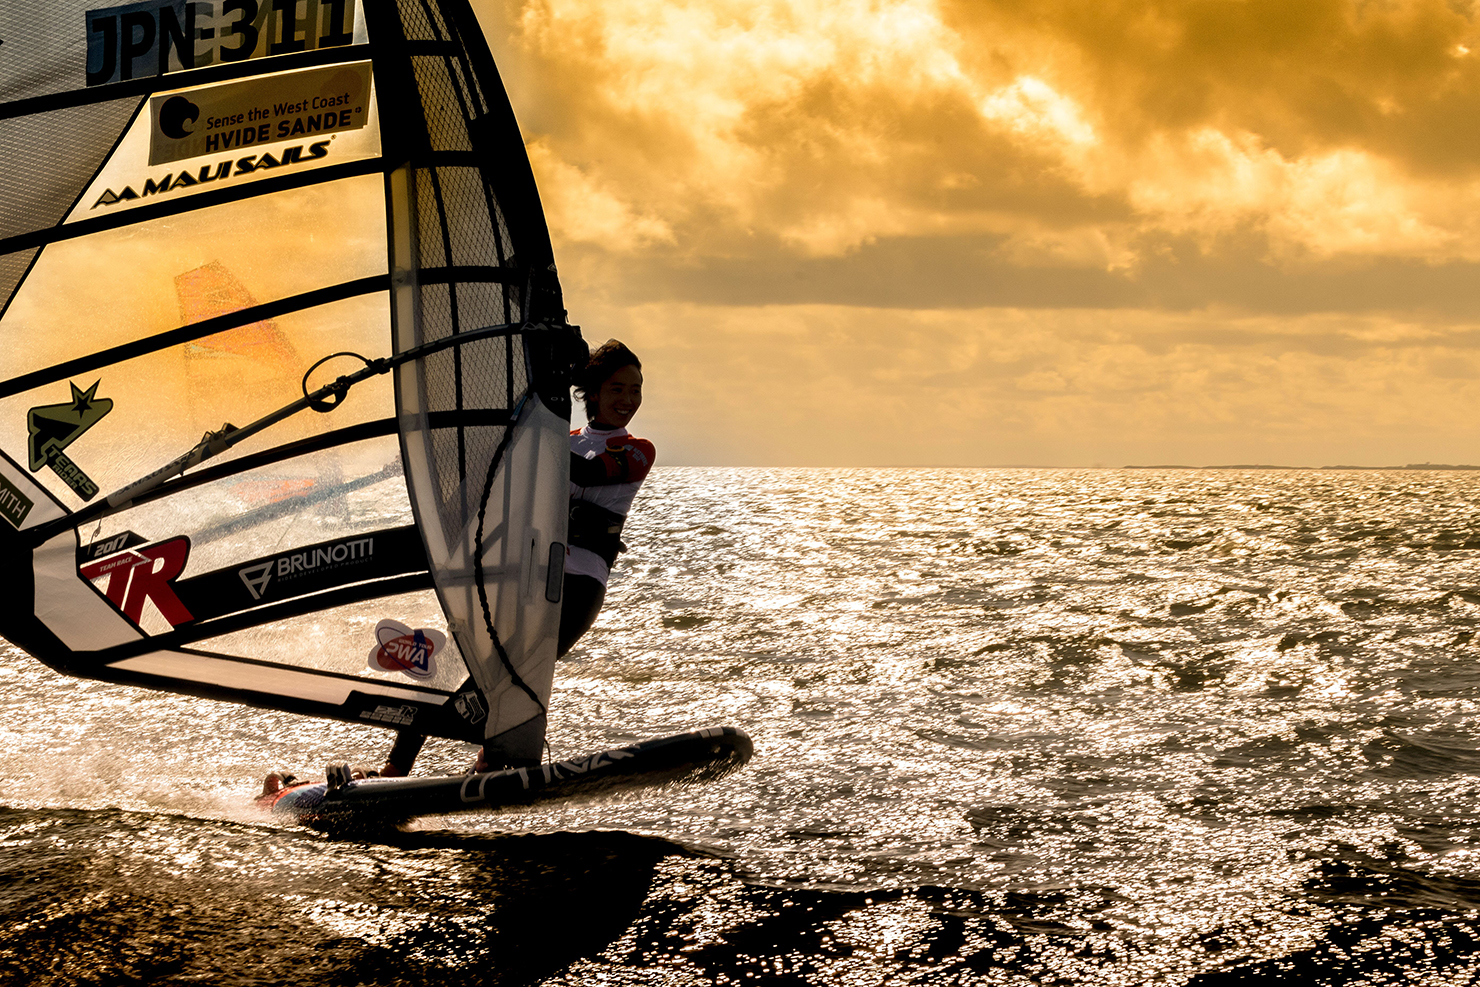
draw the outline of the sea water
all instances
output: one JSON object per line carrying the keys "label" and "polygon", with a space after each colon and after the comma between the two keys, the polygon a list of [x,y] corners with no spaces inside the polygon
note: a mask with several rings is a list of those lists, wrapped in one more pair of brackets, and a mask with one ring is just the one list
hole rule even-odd
{"label": "sea water", "polygon": [[[657,469],[639,497],[602,617],[557,671],[549,745],[557,759],[710,724],[740,725],[755,738],[756,758],[741,772],[707,786],[497,815],[431,819],[375,842],[337,841],[257,815],[248,806],[270,768],[318,774],[327,761],[378,761],[389,742],[384,732],[60,677],[6,645],[0,669],[0,983],[431,984],[973,984],[1474,983],[1480,953],[1480,474],[1452,471],[1116,470]],[[466,745],[434,740],[421,759],[427,770],[455,768],[472,756]]]}

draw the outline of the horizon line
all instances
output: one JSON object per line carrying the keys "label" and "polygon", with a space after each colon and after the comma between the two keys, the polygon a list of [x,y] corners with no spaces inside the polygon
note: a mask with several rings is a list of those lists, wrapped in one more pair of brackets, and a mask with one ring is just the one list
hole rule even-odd
{"label": "horizon line", "polygon": [[1182,464],[1066,465],[1020,463],[1002,464],[870,464],[846,465],[673,463],[659,464],[655,468],[770,469],[1001,469],[1110,470],[1260,470],[1319,471],[1480,471],[1480,465],[1423,463],[1419,464],[1369,466],[1359,465],[1328,465],[1314,466],[1271,464],[1214,464],[1200,465]]}

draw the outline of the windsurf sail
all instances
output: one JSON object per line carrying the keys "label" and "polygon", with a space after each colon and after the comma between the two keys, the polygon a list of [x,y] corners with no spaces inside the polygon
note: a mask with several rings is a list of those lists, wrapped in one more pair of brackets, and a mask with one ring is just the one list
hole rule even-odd
{"label": "windsurf sail", "polygon": [[515,764],[539,760],[553,673],[568,493],[569,364],[585,350],[567,320],[538,193],[513,113],[477,21],[464,0],[163,0],[107,6],[61,0],[0,15],[0,558],[9,574],[0,635],[67,674],[487,744],[491,756]]}

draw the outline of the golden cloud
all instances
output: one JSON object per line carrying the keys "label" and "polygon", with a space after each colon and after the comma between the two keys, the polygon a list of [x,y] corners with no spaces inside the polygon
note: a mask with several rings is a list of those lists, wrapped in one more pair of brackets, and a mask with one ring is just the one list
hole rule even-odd
{"label": "golden cloud", "polygon": [[494,37],[547,199],[572,315],[642,351],[651,386],[644,418],[664,461],[756,464],[1253,462],[1354,463],[1475,461],[1467,421],[1480,411],[1480,153],[1480,47],[1473,4],[1440,0],[1227,0],[777,0],[760,6],[739,0],[503,0]]}
{"label": "golden cloud", "polygon": [[1002,238],[1002,256],[1018,264],[1074,264],[1128,272],[1161,237],[1191,237],[1205,251],[1218,251],[1222,237],[1251,232],[1267,241],[1267,260],[1288,263],[1343,257],[1480,258],[1480,177],[1468,121],[1480,107],[1480,72],[1470,11],[1436,0],[1381,5],[1329,0],[1306,4],[1154,2],[1067,3],[793,0],[758,6],[738,0],[700,2],[533,0],[513,7],[508,40],[545,90],[535,155],[543,186],[557,188],[556,235],[622,252],[645,249],[689,260],[781,249],[812,257],[843,256],[887,238],[990,235]]}

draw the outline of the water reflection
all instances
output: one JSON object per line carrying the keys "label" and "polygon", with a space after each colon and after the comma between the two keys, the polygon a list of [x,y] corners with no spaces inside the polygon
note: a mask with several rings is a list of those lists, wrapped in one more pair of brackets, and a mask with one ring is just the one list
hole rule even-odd
{"label": "water reflection", "polygon": [[416,832],[354,847],[297,832],[128,812],[0,809],[0,929],[0,982],[17,984],[156,983],[380,985],[413,983],[523,985],[538,982],[605,948],[630,926],[648,895],[658,860],[688,851],[674,843],[617,832],[490,836]]}

